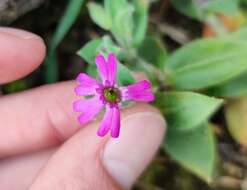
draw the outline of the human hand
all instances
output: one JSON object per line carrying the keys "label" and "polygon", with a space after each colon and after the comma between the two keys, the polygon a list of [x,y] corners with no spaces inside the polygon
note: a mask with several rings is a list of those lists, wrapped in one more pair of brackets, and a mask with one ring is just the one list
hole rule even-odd
{"label": "human hand", "polygon": [[[162,117],[156,109],[146,104],[138,104],[130,108],[122,110],[121,133],[119,139],[112,139],[109,137],[101,138],[96,135],[99,124],[97,120],[85,126],[79,126],[76,119],[77,115],[72,111],[72,103],[76,98],[74,94],[75,81],[69,81],[56,84],[43,86],[38,88],[15,94],[4,96],[0,98],[0,155],[1,159],[0,164],[0,189],[9,190],[59,190],[63,189],[78,190],[94,190],[129,189],[146,167],[152,159],[160,144],[163,138],[165,127],[165,123]],[[19,30],[7,28],[0,28],[0,83],[6,83],[17,79],[26,75],[38,67],[43,60],[45,55],[45,46],[42,39],[31,33]]]}

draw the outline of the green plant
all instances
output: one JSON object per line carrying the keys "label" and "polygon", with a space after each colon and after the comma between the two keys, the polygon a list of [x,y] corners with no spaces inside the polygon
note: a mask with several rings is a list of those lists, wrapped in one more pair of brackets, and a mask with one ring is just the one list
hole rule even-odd
{"label": "green plant", "polygon": [[[188,16],[211,25],[217,32],[219,36],[215,38],[205,39],[198,39],[186,44],[172,53],[168,53],[163,42],[156,33],[147,32],[148,24],[148,11],[151,3],[147,0],[104,0],[103,4],[92,2],[88,3],[89,14],[94,23],[106,31],[105,35],[97,39],[93,39],[83,46],[77,53],[80,56],[88,63],[88,72],[93,75],[97,72],[94,63],[95,56],[100,53],[104,55],[112,52],[116,54],[121,63],[119,65],[119,81],[122,85],[131,84],[134,80],[130,70],[144,71],[152,82],[156,95],[155,106],[159,108],[165,117],[168,124],[168,131],[162,147],[172,158],[210,184],[213,180],[215,165],[217,158],[215,135],[213,131],[214,127],[211,117],[218,114],[218,109],[233,98],[245,96],[247,93],[247,86],[245,85],[247,81],[247,43],[246,39],[247,31],[245,27],[232,34],[228,34],[223,26],[218,26],[216,14],[220,13],[232,15],[239,11],[239,1],[230,1],[226,4],[221,0],[214,1],[208,0],[204,4],[197,0],[172,0],[174,7],[179,11]],[[226,114],[230,114],[229,109]]]}

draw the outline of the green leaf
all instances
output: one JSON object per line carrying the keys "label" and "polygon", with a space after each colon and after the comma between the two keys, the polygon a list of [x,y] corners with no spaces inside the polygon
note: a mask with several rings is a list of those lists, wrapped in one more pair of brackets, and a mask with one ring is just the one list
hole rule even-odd
{"label": "green leaf", "polygon": [[147,0],[133,0],[133,3],[135,8],[134,17],[133,15],[134,21],[134,26],[133,37],[133,41],[134,45],[138,45],[137,46],[144,40],[146,33],[148,21],[148,10],[149,4]]}
{"label": "green leaf", "polygon": [[58,69],[56,53],[54,52],[50,52],[45,59],[44,67],[45,71],[45,81],[48,83],[53,83],[57,81],[58,81],[59,76]]}
{"label": "green leaf", "polygon": [[89,42],[78,51],[77,54],[81,57],[88,63],[94,63],[95,59],[96,54],[97,56],[98,51],[97,51],[99,47],[102,42],[102,40],[100,39],[94,39]]}
{"label": "green leaf", "polygon": [[206,11],[210,13],[221,13],[227,15],[234,15],[238,12],[239,6],[239,0],[209,0],[204,9]]}
{"label": "green leaf", "polygon": [[207,88],[213,86],[218,85],[233,79],[237,77],[243,73],[247,70],[246,57],[247,59],[247,44],[240,41],[234,41],[225,39],[208,39],[198,40],[182,47],[171,56],[168,59],[165,66],[165,69],[168,75],[167,78],[167,82],[172,86],[178,89],[182,89],[191,90]]}
{"label": "green leaf", "polygon": [[91,1],[88,5],[89,12],[90,16],[94,22],[102,28],[108,30],[112,29],[111,28],[111,19],[102,6],[96,3],[92,2]]}
{"label": "green leaf", "polygon": [[91,64],[95,62],[95,58],[97,54],[102,54],[105,56],[106,56],[110,53],[114,53],[116,56],[121,58],[122,54],[120,47],[119,47],[113,42],[109,36],[104,36],[100,39],[96,39],[92,40],[89,42],[78,51],[77,54],[89,63]]}
{"label": "green leaf", "polygon": [[51,46],[51,51],[55,50],[60,43],[63,39],[75,21],[80,12],[82,6],[85,1],[86,0],[71,0],[68,5],[64,14],[60,22],[58,23],[60,23],[56,29],[56,30],[52,39]]}
{"label": "green leaf", "polygon": [[112,23],[111,31],[115,38],[122,47],[129,48],[133,43],[133,37],[134,21],[133,16],[134,10],[135,10],[133,5],[126,0],[105,0],[104,2],[104,6],[107,13],[111,17]]}
{"label": "green leaf", "polygon": [[30,84],[29,80],[25,79],[20,79],[22,80],[19,80],[6,84],[2,86],[1,87],[2,91],[3,89],[4,94],[19,92],[27,89],[30,88]]}
{"label": "green leaf", "polygon": [[180,12],[190,17],[195,18],[199,18],[201,17],[200,13],[201,14],[198,10],[194,0],[182,0],[184,1],[178,0],[173,0],[171,1],[174,7]]}
{"label": "green leaf", "polygon": [[196,127],[202,123],[208,120],[211,115],[219,108],[223,101],[222,100],[191,92],[166,92],[164,93],[159,93],[156,97],[156,104],[165,116],[167,121],[170,128],[175,129],[188,130]]}
{"label": "green leaf", "polygon": [[227,15],[233,15],[237,13],[239,4],[239,0],[208,0],[204,1],[196,0],[172,0],[172,3],[175,8],[180,12],[190,17],[201,20],[205,20],[205,18],[209,15],[213,13],[221,13]]}
{"label": "green leaf", "polygon": [[124,65],[120,63],[118,65],[118,81],[119,85],[124,86],[134,83],[135,81],[134,77],[132,75],[130,70]]}
{"label": "green leaf", "polygon": [[114,18],[122,8],[128,5],[128,4],[127,0],[104,0],[104,6],[106,10],[107,13],[109,13],[107,14],[111,16],[111,18]]}
{"label": "green leaf", "polygon": [[209,94],[212,95],[220,97],[237,97],[246,96],[247,94],[247,73],[245,73],[243,74],[237,78],[224,84],[220,86],[217,86],[211,89],[209,89]]}
{"label": "green leaf", "polygon": [[149,63],[154,65],[161,69],[163,69],[165,63],[168,56],[168,54],[161,40],[156,36],[147,36],[141,45],[138,50],[139,55],[146,61]]}
{"label": "green leaf", "polygon": [[113,19],[112,32],[115,38],[123,47],[128,48],[133,45],[133,34],[134,22],[133,18],[134,8],[132,4],[127,4],[127,5],[123,7],[118,11],[116,15]]}
{"label": "green leaf", "polygon": [[243,43],[247,43],[247,26],[242,26],[244,27],[239,28],[237,31],[230,34],[229,35],[229,39],[234,40],[235,40],[239,41]]}
{"label": "green leaf", "polygon": [[232,39],[232,37],[224,36],[224,38],[204,39],[196,40],[185,45],[173,53],[169,58],[165,66],[166,69],[171,70],[179,69],[186,66],[193,64],[203,64],[205,60],[219,57],[223,57],[224,59],[224,55],[229,52],[236,52],[240,49],[247,46],[244,45],[246,44],[241,44],[241,39],[237,39],[237,38]]}
{"label": "green leaf", "polygon": [[91,76],[95,78],[99,77],[98,76],[98,73],[96,64],[89,64],[87,67],[87,68],[86,72]]}
{"label": "green leaf", "polygon": [[185,131],[176,130],[172,130],[168,129],[167,135],[165,139],[164,146],[165,149],[169,155],[183,166],[189,170],[194,173],[205,181],[209,183],[212,181],[215,163],[216,159],[215,144],[212,128],[207,124],[203,124],[191,130]]}
{"label": "green leaf", "polygon": [[64,14],[52,38],[51,42],[49,46],[49,50],[47,59],[45,61],[45,79],[47,83],[52,83],[57,81],[58,79],[58,69],[56,57],[56,49],[67,33],[75,21],[80,12],[82,5],[84,2],[84,0],[71,0],[68,5]]}
{"label": "green leaf", "polygon": [[102,41],[99,47],[99,51],[100,53],[106,55],[104,54],[108,55],[110,53],[114,53],[117,57],[121,59],[122,58],[121,55],[122,51],[121,53],[121,48],[114,43],[110,37],[106,35],[107,36],[103,36],[102,39]]}
{"label": "green leaf", "polygon": [[245,147],[247,147],[247,102],[246,96],[245,98],[237,99],[232,100],[234,101],[229,101],[227,105],[226,104],[225,109],[224,111],[228,130],[232,137],[239,143]]}

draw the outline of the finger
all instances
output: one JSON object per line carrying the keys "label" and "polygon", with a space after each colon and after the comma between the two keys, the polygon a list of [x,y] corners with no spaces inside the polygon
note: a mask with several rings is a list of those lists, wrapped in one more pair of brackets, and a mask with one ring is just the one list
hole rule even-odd
{"label": "finger", "polygon": [[48,85],[24,92],[3,97],[0,100],[0,113],[2,113],[0,117],[0,157],[4,157],[23,153],[37,150],[43,148],[56,145],[62,142],[68,138],[78,130],[80,126],[78,125],[77,116],[72,110],[72,102],[78,98],[74,94],[74,88],[77,84],[72,81],[52,85]]}
{"label": "finger", "polygon": [[[26,154],[19,156],[10,158],[2,159],[0,163],[0,189],[22,190],[27,189],[37,175],[38,171],[39,173],[40,168],[44,166],[56,149],[52,148],[44,151]],[[137,112],[143,112],[143,110],[148,110],[155,111],[154,109],[149,106],[143,105],[139,105],[130,109],[126,109],[123,114],[124,118]],[[9,183],[9,181],[15,181],[15,183]],[[21,175],[24,174],[26,175]]]}
{"label": "finger", "polygon": [[0,98],[0,114],[1,112],[0,121],[0,157],[4,157],[27,152],[55,145],[60,143],[66,139],[78,130],[78,123],[75,114],[72,109],[72,102],[76,99],[74,92],[75,82],[65,82],[53,85],[48,85],[31,90],[20,93],[7,96]]}
{"label": "finger", "polygon": [[148,80],[148,77],[144,74],[146,73],[140,72],[136,72],[135,71],[134,76],[137,81],[146,80]]}
{"label": "finger", "polygon": [[28,74],[40,65],[44,58],[45,54],[45,47],[44,43],[42,39],[36,35],[26,31],[9,28],[4,27],[0,27],[0,84],[5,83],[14,80],[18,79]]}
{"label": "finger", "polygon": [[27,190],[28,188],[32,183],[40,170],[47,162],[56,149],[52,148],[53,149],[50,149],[38,152],[22,155],[5,159],[1,160],[0,165],[0,189],[7,190]]}
{"label": "finger", "polygon": [[108,190],[115,189],[127,189],[131,187],[136,179],[146,167],[153,157],[159,146],[163,138],[165,127],[164,119],[151,107],[146,105],[139,105],[138,108],[132,108],[128,110],[127,116],[124,114],[122,121],[122,130],[119,139],[101,138],[95,135],[98,127],[99,123],[94,123],[81,130],[66,142],[51,158],[48,163],[40,173],[30,189],[33,190],[53,190],[68,189],[79,190],[83,189],[87,190],[92,189]]}

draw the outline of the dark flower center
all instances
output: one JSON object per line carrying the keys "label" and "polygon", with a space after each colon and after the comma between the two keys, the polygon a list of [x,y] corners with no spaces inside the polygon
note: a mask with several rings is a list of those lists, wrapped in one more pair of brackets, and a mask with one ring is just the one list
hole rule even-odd
{"label": "dark flower center", "polygon": [[120,93],[118,89],[113,87],[107,87],[109,88],[105,88],[103,91],[103,94],[106,101],[112,103],[116,103],[120,102]]}

